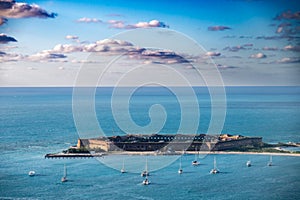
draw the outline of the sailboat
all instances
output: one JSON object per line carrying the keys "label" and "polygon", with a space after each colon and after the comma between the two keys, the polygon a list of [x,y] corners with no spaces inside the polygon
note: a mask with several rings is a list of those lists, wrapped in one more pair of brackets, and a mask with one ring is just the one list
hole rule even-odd
{"label": "sailboat", "polygon": [[61,182],[67,182],[68,181],[67,176],[67,172],[66,165],[64,165],[64,175],[61,179]]}
{"label": "sailboat", "polygon": [[183,172],[182,166],[181,157],[180,158],[180,164],[178,172],[180,174],[184,173]]}
{"label": "sailboat", "polygon": [[270,155],[270,159],[268,163],[268,166],[272,166],[273,165],[272,162],[272,155]]}
{"label": "sailboat", "polygon": [[146,158],[146,162],[145,169],[141,174],[142,177],[146,177],[149,176],[148,167],[148,162]]}
{"label": "sailboat", "polygon": [[215,174],[219,173],[219,169],[218,171],[216,163],[216,159],[214,156],[214,167],[210,172],[211,174]]}
{"label": "sailboat", "polygon": [[147,175],[146,176],[145,180],[143,180],[142,184],[145,185],[149,185],[150,183],[150,182]]}
{"label": "sailboat", "polygon": [[192,163],[193,166],[197,166],[201,164],[200,163],[198,160],[199,155],[199,151],[198,150],[198,154],[195,154],[195,158],[193,162]]}
{"label": "sailboat", "polygon": [[251,167],[251,161],[250,160],[246,162],[246,166],[249,167]]}
{"label": "sailboat", "polygon": [[30,171],[29,170],[28,175],[32,177],[33,176],[35,176],[35,171]]}
{"label": "sailboat", "polygon": [[121,172],[122,173],[126,173],[124,165],[124,160],[123,158],[123,162],[122,169],[120,170]]}

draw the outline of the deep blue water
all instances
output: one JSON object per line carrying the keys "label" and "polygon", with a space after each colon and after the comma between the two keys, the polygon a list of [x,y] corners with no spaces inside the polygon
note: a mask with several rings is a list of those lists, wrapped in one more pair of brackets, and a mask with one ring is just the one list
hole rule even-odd
{"label": "deep blue water", "polygon": [[[0,152],[0,199],[6,198],[41,199],[92,199],[122,199],[126,198],[135,199],[300,199],[300,178],[299,174],[300,162],[300,157],[273,156],[275,166],[267,167],[268,156],[242,155],[217,155],[218,165],[222,173],[215,176],[209,174],[213,161],[213,156],[202,157],[200,167],[192,167],[191,162],[195,156],[185,155],[182,160],[184,172],[180,177],[177,173],[178,160],[171,164],[153,172],[149,178],[153,183],[145,188],[140,184],[142,179],[138,173],[120,174],[118,170],[110,168],[95,159],[62,159],[52,160],[44,159],[45,154],[51,152],[58,152],[76,143],[78,136],[72,113],[72,88],[0,88]],[[300,142],[300,87],[226,87],[227,106],[225,123],[222,132],[250,136],[262,136],[265,142]],[[162,88],[141,88],[130,98],[129,111],[133,120],[137,125],[144,126],[151,122],[148,111],[152,104],[160,104],[164,107],[167,114],[166,122],[160,132],[171,134],[175,134],[179,126],[181,114],[178,100],[169,90]],[[114,121],[110,103],[113,88],[97,88],[95,108],[98,121],[106,135],[125,134]],[[199,102],[201,116],[197,133],[203,133],[207,132],[211,114],[211,104],[208,92],[205,88],[195,88]],[[128,168],[132,164],[131,160],[138,158],[144,167],[145,156],[110,156],[110,158],[102,158],[121,165],[124,159]],[[65,163],[68,168],[69,182],[62,184],[60,181]],[[151,163],[159,161],[164,162],[168,158],[161,156],[149,156],[149,167],[151,171]],[[37,176],[30,178],[27,174],[29,170],[36,170]],[[245,165],[246,160],[251,160],[254,165],[248,169]],[[187,112],[193,112],[194,107],[189,107]],[[126,98],[121,96],[117,100],[121,102]],[[120,110],[117,114],[121,116],[125,110]],[[187,96],[185,101],[189,102],[191,98]],[[139,131],[128,128],[134,133]],[[194,123],[195,119],[190,119],[190,123]]]}

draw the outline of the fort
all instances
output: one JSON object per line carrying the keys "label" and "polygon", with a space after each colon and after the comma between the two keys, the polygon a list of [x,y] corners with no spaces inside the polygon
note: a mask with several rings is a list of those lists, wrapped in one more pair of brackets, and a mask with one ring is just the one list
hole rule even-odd
{"label": "fort", "polygon": [[215,135],[200,134],[196,135],[186,134],[169,135],[167,134],[153,134],[149,135],[137,134],[126,134],[128,135],[120,136],[102,137],[86,139],[78,139],[77,145],[67,151],[75,152],[81,150],[85,151],[106,152],[129,151],[136,151],[140,152],[155,151],[167,152],[184,151],[220,151],[233,150],[246,147],[260,147],[264,144],[262,141],[262,137],[248,137],[240,135],[231,135],[227,134]]}

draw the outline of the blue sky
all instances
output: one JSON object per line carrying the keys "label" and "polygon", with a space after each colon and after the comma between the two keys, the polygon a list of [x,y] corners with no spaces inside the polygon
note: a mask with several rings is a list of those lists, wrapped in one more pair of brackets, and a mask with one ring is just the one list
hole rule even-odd
{"label": "blue sky", "polygon": [[[254,1],[230,0],[208,1],[168,1],[164,0],[156,1],[124,1],[120,0],[110,1],[30,1],[22,0],[14,2],[7,0],[0,0],[0,63],[0,86],[15,86],[42,85],[61,86],[72,85],[81,66],[90,53],[100,50],[87,50],[87,46],[125,31],[140,28],[161,28],[173,30],[184,34],[191,38],[208,51],[221,74],[225,85],[299,85],[300,41],[300,7],[298,1]],[[19,13],[13,11],[3,5],[9,5],[20,9]],[[202,54],[195,60],[204,59]],[[28,7],[21,11],[21,5]],[[59,50],[57,45],[63,45]],[[69,44],[68,49],[64,45]],[[108,57],[112,55],[101,55]]]}

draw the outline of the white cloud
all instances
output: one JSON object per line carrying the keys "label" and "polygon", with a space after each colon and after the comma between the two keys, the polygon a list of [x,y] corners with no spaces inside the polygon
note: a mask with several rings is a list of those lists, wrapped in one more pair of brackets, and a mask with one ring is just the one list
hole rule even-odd
{"label": "white cloud", "polygon": [[80,37],[72,35],[68,35],[64,37],[67,39],[75,40],[79,38]]}
{"label": "white cloud", "polygon": [[79,52],[83,50],[82,46],[70,44],[60,44],[56,45],[52,50],[49,50],[49,52],[58,53],[64,53]]}
{"label": "white cloud", "polygon": [[14,53],[10,53],[0,52],[0,63],[7,62],[15,62],[23,59],[24,57],[23,55]]}
{"label": "white cloud", "polygon": [[158,20],[152,20],[148,22],[139,22],[135,24],[125,24],[125,22],[124,21],[116,20],[109,20],[107,23],[111,24],[111,27],[116,28],[123,29],[127,29],[144,28],[149,28],[158,27],[165,28],[169,28],[169,26],[165,24],[165,23]]}
{"label": "white cloud", "polygon": [[45,50],[45,51],[53,53],[62,53],[83,52],[121,52],[119,51],[124,52],[136,51],[139,49],[135,47],[130,43],[125,41],[120,40],[108,39],[103,39],[105,40],[101,40],[94,42],[96,43],[82,44],[77,44],[79,45],[71,44],[60,44],[56,45],[53,49],[49,50]]}
{"label": "white cloud", "polygon": [[279,63],[299,63],[300,62],[300,58],[295,58],[285,57],[277,61]]}
{"label": "white cloud", "polygon": [[110,50],[110,47],[108,45],[104,45],[93,43],[92,44],[88,44],[83,46],[83,51],[88,52],[106,52]]}
{"label": "white cloud", "polygon": [[49,13],[45,10],[39,7],[38,5],[34,4],[21,3],[13,1],[13,0],[4,0],[0,1],[0,12],[2,17],[9,18],[23,18],[30,17],[49,18],[53,18],[57,15],[54,13]]}
{"label": "white cloud", "polygon": [[263,50],[272,51],[276,51],[279,49],[276,47],[268,47],[266,46],[261,49]]}
{"label": "white cloud", "polygon": [[74,63],[97,63],[97,61],[87,60],[80,60],[74,59],[69,62]]}
{"label": "white cloud", "polygon": [[129,42],[120,40],[112,39],[102,39],[104,40],[100,40],[96,42],[96,44],[103,45],[111,45],[126,46],[134,46]]}
{"label": "white cloud", "polygon": [[278,27],[276,31],[276,33],[281,33],[282,32],[284,27]]}
{"label": "white cloud", "polygon": [[142,28],[157,27],[161,27],[165,28],[170,27],[164,23],[157,20],[152,20],[148,22],[139,22],[133,25],[128,25],[127,28]]}
{"label": "white cloud", "polygon": [[300,46],[286,45],[288,46],[286,46],[282,49],[289,51],[291,51],[300,52]]}
{"label": "white cloud", "polygon": [[39,53],[29,56],[28,55],[28,60],[33,61],[41,61],[46,60],[50,61],[54,59],[62,59],[67,57],[63,54],[52,53],[45,51]]}
{"label": "white cloud", "polygon": [[95,18],[90,18],[85,17],[78,19],[77,22],[82,23],[102,23],[102,20]]}
{"label": "white cloud", "polygon": [[124,21],[118,20],[109,20],[107,23],[111,25],[110,27],[112,28],[116,28],[120,29],[125,28],[125,24]]}
{"label": "white cloud", "polygon": [[219,56],[222,54],[218,52],[206,52],[205,55],[208,56],[212,57]]}
{"label": "white cloud", "polygon": [[251,58],[260,59],[268,57],[264,54],[262,53],[256,53],[258,54],[254,54],[249,57]]}
{"label": "white cloud", "polygon": [[10,51],[10,50],[18,48],[18,46],[14,45],[7,45],[3,46],[0,46],[0,51]]}

